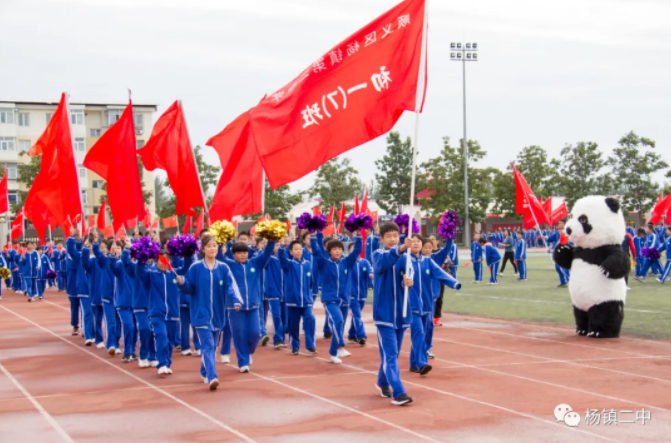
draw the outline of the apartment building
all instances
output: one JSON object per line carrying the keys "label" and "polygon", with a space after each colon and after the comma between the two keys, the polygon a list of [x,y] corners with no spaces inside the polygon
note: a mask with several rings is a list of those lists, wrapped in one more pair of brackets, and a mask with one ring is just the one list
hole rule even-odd
{"label": "apartment building", "polygon": [[[19,164],[29,163],[27,152],[42,134],[58,105],[58,102],[8,101],[0,100],[0,163],[7,166],[10,205],[18,202],[18,190],[27,190],[25,186],[17,181]],[[102,188],[104,181],[96,174],[82,166],[86,154],[106,130],[120,118],[127,104],[81,103],[70,103],[71,125],[83,206],[86,215],[97,214],[100,207],[100,197],[104,192]],[[153,123],[153,115],[157,110],[157,106],[149,104],[134,104],[133,108],[138,148],[142,147],[151,134]],[[143,177],[145,189],[153,191],[154,173],[144,170]],[[148,206],[151,212],[155,215],[155,205],[153,196]]]}

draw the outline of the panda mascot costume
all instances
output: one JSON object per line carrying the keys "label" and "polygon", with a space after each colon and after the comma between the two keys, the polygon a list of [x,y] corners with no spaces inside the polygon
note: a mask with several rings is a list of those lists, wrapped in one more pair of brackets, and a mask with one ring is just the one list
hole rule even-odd
{"label": "panda mascot costume", "polygon": [[572,245],[561,245],[555,249],[553,256],[555,262],[560,266],[571,271],[569,290],[573,306],[577,334],[597,338],[614,338],[619,336],[624,316],[624,306],[627,289],[624,278],[630,271],[631,263],[621,246],[625,233],[625,222],[618,200],[601,196],[588,196],[577,201],[571,210],[571,217],[565,226],[565,231]]}

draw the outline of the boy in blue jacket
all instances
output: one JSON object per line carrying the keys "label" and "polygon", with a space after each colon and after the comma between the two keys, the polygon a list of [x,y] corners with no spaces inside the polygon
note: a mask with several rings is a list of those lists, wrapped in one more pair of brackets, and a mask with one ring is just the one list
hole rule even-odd
{"label": "boy in blue jacket", "polygon": [[102,240],[100,243],[96,242],[92,243],[92,249],[95,259],[95,266],[98,266],[100,295],[102,303],[104,319],[106,327],[106,345],[109,355],[113,356],[121,353],[119,346],[121,335],[121,320],[115,308],[115,300],[116,286],[115,277],[109,265],[110,257],[109,252],[114,240]]}
{"label": "boy in blue jacket", "polygon": [[659,283],[664,284],[668,278],[671,271],[671,226],[666,228],[665,234],[665,238],[664,242],[660,245],[658,249],[660,253],[665,251],[666,257],[666,262],[662,273],[660,277],[656,279]]}
{"label": "boy in blue jacket", "polygon": [[483,238],[479,239],[479,243],[484,252],[486,263],[489,268],[491,273],[489,285],[497,285],[498,283],[497,279],[499,267],[500,266],[501,256],[497,249],[487,242],[487,240]]}
{"label": "boy in blue jacket", "polygon": [[97,264],[95,256],[91,256],[91,247],[97,240],[97,234],[93,234],[93,243],[90,243],[88,237],[82,252],[81,260],[84,270],[88,277],[88,283],[91,301],[95,343],[98,348],[105,348],[102,327],[104,312],[102,298],[102,289],[100,286],[101,271]]}
{"label": "boy in blue jacket", "polygon": [[24,283],[24,288],[29,302],[37,300],[38,295],[37,292],[37,278],[40,267],[40,260],[37,251],[34,250],[35,246],[33,242],[30,241],[26,243],[24,252],[21,256],[19,263],[19,269],[22,275],[22,280]]}
{"label": "boy in blue jacket", "polygon": [[298,355],[300,347],[299,330],[301,317],[303,321],[303,329],[305,333],[305,345],[308,352],[312,354],[317,354],[315,343],[316,324],[314,315],[312,310],[314,301],[312,286],[314,282],[314,276],[311,262],[312,256],[307,259],[303,256],[304,249],[299,241],[294,241],[290,243],[288,250],[290,255],[288,258],[285,250],[280,249],[278,256],[284,273],[285,291],[285,301],[288,311],[288,330],[290,338],[291,350],[291,355]]}
{"label": "boy in blue jacket", "polygon": [[[365,305],[367,299],[369,286],[373,279],[373,272],[372,267],[368,260],[357,257],[355,266],[350,274],[350,298],[351,322],[348,334],[348,340],[352,343],[357,343],[363,346],[366,344],[367,337],[362,318],[362,311]],[[353,254],[354,243],[348,244],[348,253]]]}
{"label": "boy in blue jacket", "polygon": [[231,246],[234,261],[226,258],[225,262],[230,269],[239,289],[242,300],[239,310],[234,310],[229,307],[227,318],[230,323],[240,372],[245,373],[249,372],[249,366],[252,362],[252,357],[259,342],[261,331],[260,326],[259,309],[262,301],[261,274],[271,256],[275,246],[275,241],[268,242],[263,254],[257,254],[253,259],[248,259],[249,253],[249,246],[244,243],[236,243]]}
{"label": "boy in blue jacket", "polygon": [[36,286],[39,299],[41,300],[43,299],[47,284],[47,270],[53,270],[52,264],[45,248],[37,250],[40,264],[39,270],[38,268],[37,273],[37,282]]}
{"label": "boy in blue jacket", "polygon": [[119,240],[111,245],[111,254],[108,261],[108,265],[115,278],[115,307],[122,324],[124,347],[122,358],[122,362],[127,363],[137,360],[136,349],[137,334],[132,305],[132,285],[130,277],[127,273],[124,262],[128,260],[130,250],[126,248],[123,241]]}
{"label": "boy in blue jacket", "polygon": [[86,346],[91,346],[95,342],[94,337],[93,318],[91,300],[89,295],[88,278],[82,265],[81,252],[83,246],[77,228],[71,228],[71,237],[67,238],[66,245],[67,252],[72,262],[71,280],[73,280],[77,297],[82,311],[82,326],[84,334]]}
{"label": "boy in blue jacket", "polygon": [[[209,234],[204,236],[201,242],[201,248],[204,258],[196,262],[190,267],[185,276],[176,276],[182,292],[191,295],[192,323],[197,332],[201,348],[201,365],[200,372],[204,382],[209,385],[210,390],[216,390],[219,385],[215,362],[215,354],[216,346],[219,340],[220,332],[224,325],[224,311],[228,309],[238,312],[244,303],[232,272],[228,265],[216,259],[219,248],[215,238]],[[258,317],[256,324],[258,329]]]}
{"label": "boy in blue jacket", "polygon": [[519,277],[518,280],[521,281],[525,281],[527,278],[526,251],[526,243],[523,238],[523,234],[520,230],[517,233],[517,240],[515,250],[515,261],[517,265]]}
{"label": "boy in blue jacket", "polygon": [[380,234],[381,248],[373,252],[374,286],[373,318],[378,331],[378,344],[380,352],[381,360],[376,387],[380,391],[382,398],[393,398],[392,404],[401,406],[412,402],[412,398],[408,396],[400,379],[398,360],[405,331],[410,325],[412,314],[408,306],[406,317],[403,315],[404,307],[404,287],[412,288],[413,280],[407,276],[403,277],[397,271],[395,266],[401,256],[411,245],[411,238],[406,238],[404,244],[399,247],[399,227],[394,223],[389,222],[380,226]]}
{"label": "boy in blue jacket", "polygon": [[345,349],[344,327],[349,305],[349,273],[351,273],[362,250],[362,240],[360,236],[355,237],[355,245],[351,255],[343,258],[344,246],[340,240],[331,240],[324,248],[322,232],[317,232],[316,238],[312,239],[312,249],[317,252],[317,262],[322,271],[322,302],[328,313],[328,319],[332,336],[330,350],[331,362],[338,364],[342,363],[342,358],[352,355]]}
{"label": "boy in blue jacket", "polygon": [[481,240],[479,234],[475,234],[473,240],[471,244],[471,260],[475,277],[474,283],[482,283],[483,279],[483,249],[479,241]]}
{"label": "boy in blue jacket", "polygon": [[633,240],[635,247],[636,252],[635,263],[635,277],[637,280],[642,276],[642,272],[644,265],[645,261],[645,257],[642,256],[642,248],[645,247],[646,242],[645,235],[645,230],[642,228],[638,228],[637,235]]}
{"label": "boy in blue jacket", "polygon": [[279,251],[281,246],[279,241],[275,246],[274,253],[270,258],[263,272],[264,290],[264,302],[268,303],[273,322],[274,330],[273,343],[275,349],[286,348],[285,339],[285,330],[286,326],[283,321],[282,304],[284,300],[284,277],[279,255]]}

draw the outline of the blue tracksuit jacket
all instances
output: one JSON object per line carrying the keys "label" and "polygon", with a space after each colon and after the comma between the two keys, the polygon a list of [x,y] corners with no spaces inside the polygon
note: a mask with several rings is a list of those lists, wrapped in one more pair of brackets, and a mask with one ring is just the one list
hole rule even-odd
{"label": "blue tracksuit jacket", "polygon": [[264,290],[264,300],[284,300],[284,275],[280,261],[278,256],[273,255],[269,259],[263,272]]}
{"label": "blue tracksuit jacket", "polygon": [[66,242],[67,252],[72,261],[72,270],[74,279],[76,282],[76,296],[89,296],[88,278],[82,264],[81,255],[82,243],[76,241],[75,237],[69,237]]}
{"label": "blue tracksuit jacket", "polygon": [[484,250],[486,261],[487,266],[490,266],[500,261],[501,260],[501,256],[498,250],[495,248],[490,244],[486,244]]}
{"label": "blue tracksuit jacket", "polygon": [[357,301],[365,301],[367,298],[369,285],[371,281],[370,277],[373,273],[372,267],[368,260],[359,258],[358,257],[356,263],[350,275],[350,299],[352,302]]}
{"label": "blue tracksuit jacket", "polygon": [[516,240],[515,255],[514,259],[517,260],[526,260],[526,251],[527,247],[526,246],[526,242],[522,239]]}
{"label": "blue tracksuit jacket", "polygon": [[[432,287],[433,280],[436,280],[451,288],[460,289],[461,286],[456,279],[450,276],[438,266],[434,260],[429,257],[421,255],[417,256],[411,254],[413,274],[413,285],[410,289],[409,298],[410,308],[414,314],[422,315],[434,312],[434,297]],[[401,275],[405,274],[407,259],[407,254],[403,254],[396,263],[396,271]]]}
{"label": "blue tracksuit jacket", "polygon": [[[237,284],[242,299],[241,310],[250,310],[258,308],[260,306],[262,299],[261,275],[274,250],[275,242],[268,242],[267,246],[263,253],[257,255],[243,263],[239,263],[233,259],[226,258],[224,262],[228,265]],[[227,309],[233,309],[235,306],[227,305]]]}
{"label": "blue tracksuit jacket", "polygon": [[134,311],[148,310],[149,304],[149,297],[146,289],[143,283],[141,282],[136,273],[136,268],[135,264],[130,257],[130,255],[122,255],[122,262],[126,270],[126,273],[129,277],[132,288],[132,306]]}
{"label": "blue tracksuit jacket", "polygon": [[366,242],[365,253],[365,257],[369,262],[369,264],[372,260],[372,252],[380,248],[380,244],[379,237],[374,235],[372,236],[367,237]]}
{"label": "blue tracksuit jacket", "polygon": [[129,249],[124,249],[120,258],[109,256],[108,264],[115,278],[115,307],[117,308],[132,309],[133,305],[132,302],[133,294],[132,283],[130,277],[126,271],[126,267],[123,262],[124,260],[128,260],[130,252]]}
{"label": "blue tracksuit jacket", "polygon": [[101,251],[98,243],[93,243],[92,249],[95,259],[95,265],[98,269],[99,279],[98,285],[100,293],[101,300],[108,303],[114,303],[115,301],[116,282],[114,274],[109,264],[108,264],[111,260],[108,255],[104,255]]}
{"label": "blue tracksuit jacket", "polygon": [[473,241],[471,245],[471,260],[473,264],[478,263],[478,260],[483,258],[483,249],[481,245],[476,241]]}
{"label": "blue tracksuit jacket", "polygon": [[38,268],[40,268],[40,260],[37,251],[34,250],[30,252],[26,252],[25,258],[19,258],[19,268],[21,275],[26,277],[33,278],[37,278],[38,274]]}
{"label": "blue tracksuit jacket", "polygon": [[167,321],[180,321],[180,316],[179,304],[180,298],[180,293],[175,273],[170,271],[162,272],[154,265],[148,265],[145,263],[136,263],[136,274],[139,280],[141,281],[149,295],[149,307],[148,314],[150,318],[163,318]]}
{"label": "blue tracksuit jacket", "polygon": [[96,262],[95,256],[91,256],[91,248],[87,247],[83,247],[81,254],[81,264],[88,278],[87,282],[90,292],[90,297],[92,305],[102,305],[102,297],[100,285],[100,270]]}
{"label": "blue tracksuit jacket", "polygon": [[[452,239],[448,239],[444,248],[436,252],[431,254],[430,258],[441,268],[447,259],[453,248],[454,244]],[[439,299],[440,292],[441,280],[437,279],[430,279],[430,290],[434,300]]]}
{"label": "blue tracksuit jacket", "polygon": [[299,261],[289,256],[288,251],[280,248],[278,255],[284,275],[284,300],[287,307],[311,307],[314,301],[313,297],[312,284],[314,283],[313,276],[314,276],[311,261],[303,258]]}
{"label": "blue tracksuit jacket", "polygon": [[398,246],[391,249],[387,249],[383,247],[373,252],[374,286],[373,317],[374,321],[377,326],[383,326],[398,329],[408,328],[410,325],[411,308],[407,310],[407,316],[403,318],[403,309],[404,293],[402,276],[397,271],[395,266],[400,256],[399,248]]}
{"label": "blue tracksuit jacket", "polygon": [[322,291],[322,303],[329,303],[341,302],[345,304],[349,304],[349,274],[352,270],[362,250],[362,241],[361,237],[355,237],[355,245],[351,254],[346,257],[344,256],[337,261],[331,259],[328,253],[324,248],[323,243],[323,234],[317,233],[316,238],[311,238],[311,244],[313,251],[317,251],[317,262],[322,271],[323,276]]}

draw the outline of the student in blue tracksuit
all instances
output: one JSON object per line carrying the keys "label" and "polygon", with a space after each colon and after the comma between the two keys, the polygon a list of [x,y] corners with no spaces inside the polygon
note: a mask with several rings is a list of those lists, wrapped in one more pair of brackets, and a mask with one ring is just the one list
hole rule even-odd
{"label": "student in blue tracksuit", "polygon": [[[159,260],[154,264],[136,262],[136,274],[145,287],[149,298],[148,312],[153,334],[155,338],[156,353],[158,362],[157,368],[159,376],[173,374],[171,369],[173,345],[179,327],[180,313],[179,303],[180,299],[180,293],[177,282],[178,270],[168,272],[168,268]],[[160,253],[170,264],[171,258],[165,249]],[[190,267],[190,260],[184,263]]]}
{"label": "student in blue tracksuit", "polygon": [[[648,223],[646,227],[646,247],[651,248],[660,249],[660,241],[659,237],[654,229],[654,225],[652,223]],[[644,266],[642,270],[642,278],[645,279],[650,271],[655,275],[658,275],[662,273],[661,259],[653,261],[646,259]]]}
{"label": "student in blue tracksuit", "polygon": [[103,336],[103,323],[104,311],[102,299],[102,289],[100,286],[102,273],[98,265],[95,256],[91,256],[91,245],[97,241],[97,234],[93,234],[92,243],[86,242],[85,247],[82,249],[81,262],[88,278],[88,284],[90,295],[91,304],[94,329],[94,337],[97,348],[104,348],[105,344]]}
{"label": "student in blue tracksuit", "polygon": [[[231,325],[225,310],[223,318],[224,324],[221,333],[221,338],[220,361],[224,364],[230,364],[230,356],[232,348],[233,335]],[[219,247],[216,259],[221,262],[225,262],[226,259],[234,260],[231,248],[234,242],[229,242],[226,246],[222,245]],[[197,343],[195,354],[200,357],[201,353],[198,347],[200,343]],[[243,240],[246,238],[246,234],[244,233],[239,235]],[[201,249],[201,259],[204,258],[204,254]]]}
{"label": "student in blue tracksuit", "polygon": [[349,294],[349,275],[352,271],[362,250],[362,240],[360,236],[355,237],[355,246],[350,256],[344,257],[344,244],[339,240],[331,240],[324,248],[322,232],[317,232],[316,239],[312,239],[312,249],[317,252],[317,262],[323,273],[322,302],[329,315],[328,319],[332,335],[330,350],[331,361],[337,364],[342,363],[341,358],[347,357],[351,355],[345,348],[344,326],[348,311],[350,299]]}
{"label": "student in blue tracksuit", "polygon": [[378,236],[374,234],[373,230],[369,230],[367,236],[365,250],[365,259],[370,263],[372,259],[372,252],[380,248],[380,241]]}
{"label": "student in blue tracksuit", "polygon": [[[192,356],[191,343],[191,331],[193,331],[193,338],[194,348],[199,354],[200,346],[197,334],[191,323],[191,296],[181,291],[180,292],[180,344],[181,356]],[[171,263],[177,274],[184,277],[194,260],[193,256],[190,257],[186,257],[182,260],[177,257],[173,257]]]}
{"label": "student in blue tracksuit", "polygon": [[91,247],[95,258],[95,266],[97,266],[99,279],[98,286],[100,289],[100,297],[102,304],[104,320],[106,327],[106,341],[105,345],[110,356],[121,353],[119,346],[121,335],[121,320],[115,308],[116,282],[115,277],[109,264],[110,259],[109,252],[113,244],[113,240],[104,240],[99,243],[95,240]]}
{"label": "student in blue tracksuit", "polygon": [[35,251],[35,244],[29,241],[26,245],[25,253],[21,255],[21,258],[19,264],[19,269],[21,270],[22,278],[28,301],[32,301],[37,300],[38,296],[37,289],[37,282],[38,272],[40,268],[40,260],[37,251]]}
{"label": "student in blue tracksuit", "polygon": [[660,278],[655,279],[660,283],[664,284],[667,279],[668,279],[671,272],[671,226],[666,228],[665,237],[664,243],[660,244],[658,249],[661,253],[665,251],[666,255],[666,262],[662,273]]}
{"label": "student in blue tracksuit", "polygon": [[21,257],[14,248],[9,251],[9,263],[7,263],[11,266],[12,278],[12,288],[16,294],[23,294],[23,285],[19,268],[19,264]]}
{"label": "student in blue tracksuit", "polygon": [[77,238],[79,232],[73,228],[71,230],[72,236],[67,239],[66,244],[67,252],[72,261],[72,274],[71,279],[75,281],[76,295],[79,300],[82,318],[82,325],[86,346],[90,346],[95,343],[94,334],[94,327],[92,309],[88,282],[88,278],[82,264],[82,249],[83,245],[80,239]]}
{"label": "student in blue tracksuit", "polygon": [[56,280],[57,291],[60,292],[64,291],[63,275],[61,271],[61,258],[62,252],[58,247],[63,245],[59,242],[57,247],[54,248],[52,254],[51,260],[53,265],[53,268],[57,275]]}
{"label": "student in blue tracksuit", "polygon": [[642,276],[642,272],[644,265],[645,261],[645,257],[642,256],[642,248],[645,247],[646,242],[645,235],[645,230],[642,228],[638,228],[637,232],[637,236],[634,237],[633,240],[635,247],[636,252],[635,263],[635,277],[637,280]]}
{"label": "student in blue tracksuit", "polygon": [[[312,237],[312,233],[306,232],[301,237],[301,244],[303,247],[302,258],[310,262],[312,279],[311,285],[312,297],[314,301],[318,300],[321,280],[320,277],[320,270],[316,258],[316,251],[313,251],[311,243]],[[324,329],[324,338],[331,338],[331,333],[329,328],[328,330],[328,322],[325,320]],[[325,315],[328,315],[325,310]]]}
{"label": "student in blue tracksuit", "polygon": [[280,243],[276,243],[274,253],[270,258],[263,272],[264,290],[263,294],[264,301],[268,303],[273,323],[274,330],[273,343],[275,349],[286,348],[285,337],[286,326],[283,321],[282,302],[284,299],[284,275],[279,256],[279,252],[281,248]]}
{"label": "student in blue tracksuit", "polygon": [[[434,288],[433,280],[452,288],[460,289],[461,285],[446,273],[442,269],[431,257],[422,253],[424,242],[420,235],[414,234],[411,238],[411,267],[409,276],[413,279],[413,284],[409,291],[409,302],[412,313],[411,322],[411,337],[412,345],[410,359],[410,371],[424,375],[428,374],[432,368],[428,363],[428,351],[426,337],[426,332],[429,322],[433,327],[432,316],[434,309],[434,289],[439,293],[439,288]],[[408,255],[404,253],[395,264],[397,272],[401,275],[405,275]],[[439,256],[439,260],[445,261],[449,248],[445,247]],[[433,251],[433,245],[431,241],[427,241],[427,251]]]}
{"label": "student in blue tracksuit", "polygon": [[[265,279],[265,267],[260,273],[260,296],[259,315],[261,339],[260,344],[265,347],[270,340],[267,328],[267,318],[270,311],[270,301],[265,298],[265,286],[266,288]],[[256,254],[261,253],[267,244],[267,240],[259,237],[255,242],[255,247],[249,249],[249,255],[253,258]],[[276,247],[278,246],[279,242],[276,242]]]}
{"label": "student in blue tracksuit", "polygon": [[499,267],[500,266],[501,256],[497,249],[489,243],[488,243],[486,239],[482,238],[479,241],[479,243],[483,249],[486,260],[486,264],[490,270],[491,275],[489,284],[494,285],[499,284],[497,280]]}
{"label": "student in blue tracksuit", "polygon": [[[442,316],[442,310],[445,285],[438,279],[432,279],[431,284],[432,306],[430,315],[425,315],[424,319],[425,323],[424,327],[427,357],[432,360],[435,356],[432,351],[433,345],[433,336],[434,326],[442,325],[440,319]],[[435,236],[431,236],[428,240],[424,240],[422,246],[422,255],[432,259],[442,270],[444,262],[451,263],[450,256],[454,254],[456,250],[456,245],[454,245],[453,239],[447,239],[445,246],[441,249],[437,249],[438,242]],[[452,276],[456,281],[456,271],[454,271]]]}
{"label": "student in blue tracksuit", "polygon": [[[6,258],[5,259],[6,255],[4,252],[0,255],[0,267],[3,267],[9,269]],[[1,281],[0,283],[0,300],[2,300]],[[9,289],[9,283],[6,279],[6,288]]]}
{"label": "student in blue tracksuit", "polygon": [[376,386],[383,398],[393,397],[392,404],[401,406],[413,402],[401,382],[398,361],[405,331],[410,325],[412,314],[408,306],[407,315],[403,316],[404,308],[404,287],[412,287],[413,279],[407,276],[401,276],[397,271],[395,266],[401,254],[405,252],[411,245],[411,238],[406,238],[404,244],[399,247],[399,227],[394,223],[389,222],[380,225],[380,241],[383,247],[373,252],[374,286],[373,318],[378,331],[378,343],[381,359]]}
{"label": "student in blue tracksuit", "polygon": [[526,244],[523,239],[523,234],[520,230],[517,233],[517,240],[515,248],[515,257],[514,257],[517,267],[519,276],[518,280],[523,281],[527,279],[526,247]]}
{"label": "student in blue tracksuit", "polygon": [[314,301],[312,286],[314,282],[314,275],[312,265],[312,257],[304,258],[304,249],[300,241],[292,241],[288,248],[288,252],[282,249],[278,250],[278,255],[284,275],[285,302],[288,312],[288,323],[287,328],[289,335],[292,355],[298,355],[300,347],[299,330],[301,318],[305,335],[305,345],[308,352],[312,354],[317,354],[315,342],[316,324],[314,315],[312,310]]}
{"label": "student in blue tracksuit", "polygon": [[47,284],[47,271],[53,271],[52,263],[48,255],[46,250],[40,249],[38,251],[40,263],[40,267],[37,273],[37,293],[40,300],[43,299]]}
{"label": "student in blue tracksuit", "polygon": [[[568,242],[568,239],[563,236],[565,225],[565,220],[560,220],[558,223],[558,230],[549,235],[546,240],[550,243],[549,247],[551,251],[557,248],[563,242]],[[558,287],[563,288],[568,287],[568,283],[570,279],[570,270],[563,268],[556,264],[555,265],[555,269],[558,274],[560,282]]]}
{"label": "student in blue tracksuit", "polygon": [[[373,272],[372,267],[368,260],[357,257],[356,263],[350,275],[350,299],[351,321],[350,327],[348,333],[348,338],[349,342],[365,345],[367,340],[367,336],[362,318],[362,312],[367,299],[369,286],[372,282],[373,276]],[[355,244],[351,243],[348,246],[348,253],[351,254]]]}
{"label": "student in blue tracksuit", "polygon": [[475,276],[474,283],[481,283],[483,280],[483,249],[480,243],[479,244],[480,236],[476,233],[471,244],[471,261],[473,266],[474,276]]}
{"label": "student in blue tracksuit", "polygon": [[64,281],[67,295],[70,303],[71,318],[71,325],[73,329],[72,334],[74,336],[78,335],[80,331],[79,323],[80,319],[80,301],[77,295],[77,289],[76,278],[73,278],[74,275],[72,258],[65,252],[62,255],[62,263],[61,267],[64,271]]}
{"label": "student in blue tracksuit", "polygon": [[225,258],[225,262],[231,271],[239,290],[242,301],[238,310],[228,308],[227,319],[230,323],[235,347],[238,365],[241,373],[249,372],[249,366],[252,362],[252,357],[260,340],[261,333],[260,328],[259,310],[262,300],[261,274],[268,262],[274,250],[275,241],[268,241],[263,253],[255,255],[254,258],[248,259],[249,253],[249,246],[244,243],[234,243],[231,248],[235,260]]}
{"label": "student in blue tracksuit", "polygon": [[[177,276],[181,291],[191,295],[191,319],[199,337],[201,349],[201,365],[200,372],[204,382],[209,385],[210,390],[216,390],[219,385],[215,362],[215,351],[224,322],[225,310],[239,312],[243,303],[241,295],[230,268],[224,263],[217,260],[219,248],[215,238],[208,234],[201,239],[201,249],[205,258],[196,262],[190,267],[185,276]],[[258,318],[255,326],[258,328]]]}
{"label": "student in blue tracksuit", "polygon": [[111,253],[108,265],[115,278],[115,307],[122,324],[124,347],[122,358],[122,362],[127,363],[137,360],[136,349],[136,324],[133,312],[132,303],[133,291],[131,279],[127,272],[124,264],[129,258],[130,251],[123,241],[119,240],[111,245]]}

